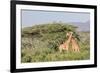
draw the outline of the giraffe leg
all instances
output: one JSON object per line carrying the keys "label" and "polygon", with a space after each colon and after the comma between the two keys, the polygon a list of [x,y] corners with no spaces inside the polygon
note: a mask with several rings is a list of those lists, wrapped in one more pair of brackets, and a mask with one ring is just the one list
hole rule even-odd
{"label": "giraffe leg", "polygon": [[71,43],[72,51],[74,52],[75,51],[75,47],[73,39],[72,38]]}
{"label": "giraffe leg", "polygon": [[60,48],[60,54],[62,52],[62,48]]}
{"label": "giraffe leg", "polygon": [[68,44],[65,49],[67,52],[68,50]]}

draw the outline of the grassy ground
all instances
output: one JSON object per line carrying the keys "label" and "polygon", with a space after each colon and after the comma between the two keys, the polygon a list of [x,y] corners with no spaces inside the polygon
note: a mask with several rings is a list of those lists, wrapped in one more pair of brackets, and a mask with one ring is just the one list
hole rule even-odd
{"label": "grassy ground", "polygon": [[81,53],[69,52],[64,52],[60,53],[60,52],[51,53],[45,54],[47,53],[37,54],[32,54],[33,51],[29,51],[31,52],[27,51],[25,53],[27,54],[23,56],[25,57],[22,57],[22,62],[25,62],[23,63],[28,62],[40,62],[53,61],[65,61],[78,60],[86,60],[90,58],[90,54],[88,50],[84,50],[84,51],[79,52]]}

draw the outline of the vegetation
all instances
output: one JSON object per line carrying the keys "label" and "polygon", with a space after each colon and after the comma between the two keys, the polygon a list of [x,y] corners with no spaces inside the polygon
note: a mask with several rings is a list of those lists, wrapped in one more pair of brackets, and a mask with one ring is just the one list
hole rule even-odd
{"label": "vegetation", "polygon": [[[35,25],[31,27],[26,27],[22,28],[22,37],[21,54],[21,59],[22,57],[21,61],[24,62],[37,62],[54,61],[60,61],[77,60],[85,60],[90,58],[90,46],[89,42],[90,42],[89,36],[89,32],[76,32],[77,28],[78,27],[69,24],[61,23],[54,23],[56,22],[52,23],[44,24]],[[79,53],[71,52],[72,51],[67,52],[65,51],[60,53],[58,47],[65,39],[66,41],[66,33],[70,31],[71,31],[75,34],[73,34],[77,40],[80,46],[81,50]]]}

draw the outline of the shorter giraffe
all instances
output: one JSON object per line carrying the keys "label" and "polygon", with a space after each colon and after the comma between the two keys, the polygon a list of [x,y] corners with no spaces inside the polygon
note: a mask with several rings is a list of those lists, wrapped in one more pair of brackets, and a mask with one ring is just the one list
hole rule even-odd
{"label": "shorter giraffe", "polygon": [[59,50],[61,53],[63,49],[64,50],[68,51],[69,50],[65,48],[68,48],[66,47],[66,43],[64,42],[62,42],[64,43],[59,46]]}

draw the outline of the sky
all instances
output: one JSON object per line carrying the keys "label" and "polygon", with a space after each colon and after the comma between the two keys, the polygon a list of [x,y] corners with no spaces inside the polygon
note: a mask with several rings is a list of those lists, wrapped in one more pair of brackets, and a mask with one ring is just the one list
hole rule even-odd
{"label": "sky", "polygon": [[[56,11],[58,12],[54,11],[42,11],[36,10],[38,11],[34,10],[22,10],[21,13],[22,18],[21,16],[22,27],[34,26],[33,25],[46,23],[57,22],[69,23],[73,22],[71,23],[76,22],[85,23],[89,21],[90,19],[90,14],[85,12],[86,13],[80,12],[81,13],[77,12],[66,12]],[[88,23],[87,25],[89,25]]]}

